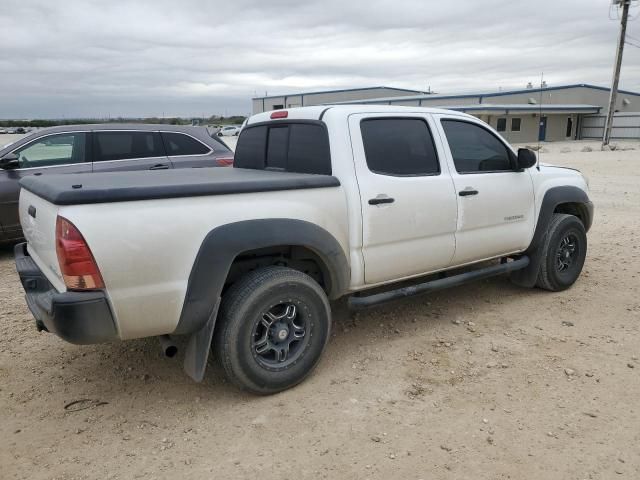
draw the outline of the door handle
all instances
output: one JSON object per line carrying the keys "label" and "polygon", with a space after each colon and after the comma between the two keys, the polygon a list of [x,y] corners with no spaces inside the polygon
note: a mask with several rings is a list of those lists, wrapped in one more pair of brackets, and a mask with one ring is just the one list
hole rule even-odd
{"label": "door handle", "polygon": [[370,205],[389,204],[394,202],[396,200],[393,198],[389,197],[385,195],[379,195],[375,198],[367,200]]}
{"label": "door handle", "polygon": [[169,166],[166,164],[157,164],[149,168],[149,170],[164,170],[169,169]]}
{"label": "door handle", "polygon": [[468,196],[477,195],[479,192],[471,187],[468,187],[463,190],[459,192],[459,196]]}

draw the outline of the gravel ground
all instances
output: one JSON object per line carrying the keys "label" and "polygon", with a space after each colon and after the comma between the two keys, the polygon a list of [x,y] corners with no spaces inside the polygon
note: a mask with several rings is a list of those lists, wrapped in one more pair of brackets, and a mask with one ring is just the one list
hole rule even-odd
{"label": "gravel ground", "polygon": [[342,301],[334,305],[334,335],[318,368],[308,380],[292,390],[270,397],[247,396],[224,382],[219,368],[211,368],[204,383],[194,384],[182,373],[181,362],[161,357],[157,341],[152,339],[92,346],[68,345],[50,334],[37,333],[24,301],[9,249],[0,250],[0,477],[27,479],[236,478],[507,479],[640,479],[640,298],[638,294],[640,283],[640,150],[580,153],[589,143],[544,145],[543,161],[581,168],[590,179],[596,213],[585,270],[573,289],[558,294],[517,288],[502,277],[349,315]]}

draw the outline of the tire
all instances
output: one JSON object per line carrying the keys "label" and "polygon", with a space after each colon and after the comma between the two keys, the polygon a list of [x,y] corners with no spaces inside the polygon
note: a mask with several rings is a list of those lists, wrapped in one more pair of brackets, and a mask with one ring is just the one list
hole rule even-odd
{"label": "tire", "polygon": [[576,216],[556,213],[552,216],[543,242],[542,259],[536,285],[540,288],[554,292],[565,290],[573,285],[582,271],[587,251],[587,239],[584,225]]}
{"label": "tire", "polygon": [[309,275],[284,267],[274,266],[259,269],[247,274],[231,286],[223,297],[214,338],[214,349],[228,379],[237,386],[252,393],[264,395],[276,393],[292,387],[301,382],[316,366],[329,339],[331,324],[331,312],[329,302],[322,288]]}

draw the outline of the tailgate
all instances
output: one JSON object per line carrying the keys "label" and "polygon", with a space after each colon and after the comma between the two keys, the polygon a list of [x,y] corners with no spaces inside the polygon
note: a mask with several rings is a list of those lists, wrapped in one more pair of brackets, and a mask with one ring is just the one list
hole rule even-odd
{"label": "tailgate", "polygon": [[42,272],[59,293],[66,290],[60,271],[56,250],[56,223],[59,207],[24,189],[20,192],[19,207],[20,222],[28,245],[28,252]]}

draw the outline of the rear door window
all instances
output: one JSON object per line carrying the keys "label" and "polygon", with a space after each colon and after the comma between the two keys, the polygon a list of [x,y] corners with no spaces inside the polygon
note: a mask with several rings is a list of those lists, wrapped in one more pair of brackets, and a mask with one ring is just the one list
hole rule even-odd
{"label": "rear door window", "polygon": [[86,162],[86,133],[79,132],[77,133],[65,133],[48,135],[14,151],[19,156],[19,168],[30,168],[56,166],[74,164]]}
{"label": "rear door window", "polygon": [[94,161],[103,161],[147,158],[160,157],[165,156],[164,149],[158,132],[128,131],[97,131],[93,133],[94,139]]}
{"label": "rear door window", "polygon": [[436,175],[440,173],[440,167],[435,147],[431,133],[425,120],[418,118],[376,118],[363,120],[360,124],[367,165],[372,172],[385,175],[400,176],[411,176]]}
{"label": "rear door window", "polygon": [[198,140],[186,134],[170,132],[161,132],[161,136],[168,156],[204,155],[210,152],[210,148]]}
{"label": "rear door window", "polygon": [[328,135],[326,129],[323,124],[312,122],[278,122],[273,124],[268,124],[246,127],[240,135],[235,154],[234,167],[241,168],[282,170],[292,172],[331,175],[331,162]]}

